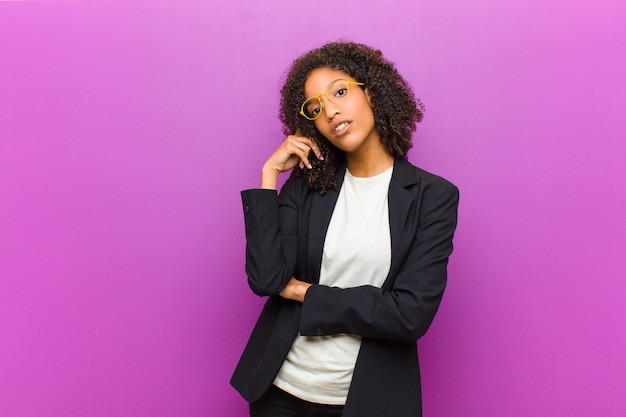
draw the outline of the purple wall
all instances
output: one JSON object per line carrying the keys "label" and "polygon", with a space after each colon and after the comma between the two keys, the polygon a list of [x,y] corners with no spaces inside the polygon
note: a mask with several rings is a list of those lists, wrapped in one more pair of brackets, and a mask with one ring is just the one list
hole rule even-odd
{"label": "purple wall", "polygon": [[238,1],[230,2],[16,2],[0,2],[0,415],[13,417],[186,416],[243,416],[247,406],[227,383],[262,304],[247,288],[244,272],[244,239],[239,190],[258,185],[261,163],[282,140],[277,114],[279,80],[293,57],[324,42],[344,38],[380,47],[411,83],[427,107],[410,160],[455,182],[461,189],[460,223],[450,266],[450,282],[439,315],[420,344],[426,417],[626,416],[626,117],[626,4],[623,0],[577,1],[412,1]]}

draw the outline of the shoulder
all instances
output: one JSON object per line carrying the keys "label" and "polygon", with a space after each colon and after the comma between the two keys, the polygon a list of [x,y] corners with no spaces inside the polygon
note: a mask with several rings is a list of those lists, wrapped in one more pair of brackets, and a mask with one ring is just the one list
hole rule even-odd
{"label": "shoulder", "polygon": [[282,202],[289,200],[294,201],[301,201],[309,195],[315,192],[309,186],[304,175],[300,175],[294,171],[292,171],[289,177],[280,189],[279,196],[279,201]]}
{"label": "shoulder", "polygon": [[280,189],[280,193],[297,191],[302,192],[312,191],[308,185],[305,175],[292,170],[288,178]]}
{"label": "shoulder", "polygon": [[459,202],[459,189],[450,181],[440,176],[427,171],[411,164],[406,161],[398,163],[403,179],[405,182],[404,188],[400,191],[396,186],[396,196],[408,192],[412,195],[416,210],[420,213],[420,217],[425,224],[433,224],[442,220],[453,231],[456,226]]}
{"label": "shoulder", "polygon": [[447,179],[416,166],[405,159],[397,158],[395,162],[393,181],[407,188],[416,186],[422,192],[431,192],[458,195],[459,191],[457,186]]}

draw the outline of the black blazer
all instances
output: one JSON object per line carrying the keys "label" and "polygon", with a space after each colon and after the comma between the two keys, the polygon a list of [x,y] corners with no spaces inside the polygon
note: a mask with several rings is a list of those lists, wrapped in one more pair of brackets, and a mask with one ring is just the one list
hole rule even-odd
{"label": "black blazer", "polygon": [[[452,241],[457,221],[458,189],[448,181],[418,168],[401,158],[396,157],[388,197],[392,255],[390,271],[382,287],[364,286],[344,289],[318,285],[309,287],[303,303],[283,299],[278,295],[291,277],[316,284],[319,280],[324,240],[339,192],[330,191],[324,196],[308,187],[303,177],[292,175],[282,188],[279,197],[274,190],[247,190],[242,193],[247,242],[246,255],[246,270],[250,287],[258,295],[269,296],[230,382],[250,402],[257,400],[268,390],[282,365],[296,335],[326,335],[349,333],[363,337],[343,415],[347,417],[388,417],[421,416],[421,390],[416,340],[427,331],[439,306],[446,283],[448,258],[452,251]],[[338,182],[342,183],[346,169],[343,165],[338,171]]]}

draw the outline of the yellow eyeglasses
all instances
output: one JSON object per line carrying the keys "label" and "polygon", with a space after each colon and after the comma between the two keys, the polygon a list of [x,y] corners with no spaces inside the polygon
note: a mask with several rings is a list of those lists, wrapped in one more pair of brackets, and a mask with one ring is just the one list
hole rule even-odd
{"label": "yellow eyeglasses", "polygon": [[318,118],[323,109],[323,104],[321,98],[324,94],[329,101],[335,104],[339,104],[347,98],[349,94],[349,85],[352,84],[362,86],[365,84],[363,83],[343,80],[344,79],[339,79],[332,82],[326,87],[325,91],[315,96],[308,98],[301,106],[300,114],[308,120],[314,120]]}

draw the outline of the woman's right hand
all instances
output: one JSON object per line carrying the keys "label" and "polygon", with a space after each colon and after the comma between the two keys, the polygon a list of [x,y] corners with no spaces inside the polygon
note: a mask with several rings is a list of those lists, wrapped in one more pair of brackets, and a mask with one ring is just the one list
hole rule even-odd
{"label": "woman's right hand", "polygon": [[276,189],[278,175],[282,172],[290,170],[296,166],[312,168],[308,160],[309,153],[313,151],[316,156],[319,160],[323,160],[320,148],[312,139],[301,135],[300,129],[295,134],[289,135],[279,147],[269,158],[265,163],[262,170],[261,188],[270,189]]}

